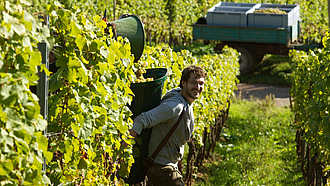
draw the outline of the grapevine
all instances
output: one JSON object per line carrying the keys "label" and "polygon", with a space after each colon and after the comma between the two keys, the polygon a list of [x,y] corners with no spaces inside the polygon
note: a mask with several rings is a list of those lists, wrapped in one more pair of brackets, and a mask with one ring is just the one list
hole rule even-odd
{"label": "grapevine", "polygon": [[[131,165],[133,161],[130,149],[122,149],[120,143],[124,138],[131,123],[130,116],[131,114],[127,106],[132,98],[129,79],[133,79],[134,75],[133,66],[133,57],[130,52],[130,45],[127,39],[120,37],[116,40],[112,39],[113,33],[105,34],[104,30],[107,24],[98,16],[94,16],[91,21],[87,18],[86,14],[76,7],[72,10],[64,9],[61,4],[55,4],[48,7],[51,23],[51,32],[56,33],[55,40],[56,47],[54,51],[57,58],[56,62],[57,70],[50,78],[50,101],[48,129],[52,135],[49,142],[51,151],[57,155],[48,165],[47,171],[50,175],[52,183],[97,184],[114,184],[123,183],[122,177],[127,176]],[[119,172],[121,177],[117,176]]]}
{"label": "grapevine", "polygon": [[[325,175],[329,174],[330,166],[330,148],[329,143],[330,135],[329,120],[330,116],[329,111],[329,84],[330,80],[329,75],[329,62],[330,57],[329,48],[330,37],[329,39],[329,32],[323,40],[324,48],[313,51],[309,51],[308,53],[301,51],[294,51],[290,54],[293,59],[292,67],[293,71],[292,76],[292,86],[291,93],[294,103],[293,110],[295,114],[297,129],[302,137],[302,140],[306,141],[310,146],[312,155],[318,158],[317,164],[322,165],[324,173],[317,173],[324,177],[323,180],[326,180]],[[302,166],[307,167],[314,163],[307,157],[300,157],[303,159]],[[305,175],[307,180],[310,181],[314,179],[318,181],[318,178],[314,178],[315,175],[308,175],[307,170],[302,170],[307,172]],[[311,162],[308,164],[303,162]]]}
{"label": "grapevine", "polygon": [[48,163],[52,156],[48,149],[47,139],[43,136],[42,132],[48,124],[40,114],[40,107],[38,101],[38,97],[30,91],[31,86],[36,85],[38,80],[37,72],[38,68],[44,70],[49,74],[44,65],[41,65],[41,55],[37,48],[37,43],[44,41],[48,43],[49,31],[47,27],[42,26],[42,21],[36,18],[30,13],[25,11],[25,7],[30,5],[27,1],[20,3],[13,3],[6,1],[0,3],[0,18],[1,22],[0,29],[0,118],[0,158],[0,175],[1,185],[43,185],[51,182],[42,169],[45,157]]}

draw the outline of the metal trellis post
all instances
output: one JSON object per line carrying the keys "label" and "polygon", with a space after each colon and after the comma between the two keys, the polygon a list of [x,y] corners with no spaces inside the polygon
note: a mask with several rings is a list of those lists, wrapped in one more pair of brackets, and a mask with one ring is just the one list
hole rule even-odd
{"label": "metal trellis post", "polygon": [[[48,116],[48,88],[49,84],[48,81],[48,77],[43,70],[42,72],[38,72],[39,77],[39,81],[37,87],[37,95],[39,99],[40,110],[40,114],[42,115],[45,120],[47,120]],[[38,43],[38,49],[41,53],[42,57],[42,64],[45,64],[46,68],[49,69],[49,56],[48,58],[49,51],[47,47],[47,43],[45,41],[41,41],[43,42]],[[46,18],[40,17],[44,19],[44,24],[47,24],[49,27],[49,16],[44,17]],[[44,158],[43,169],[45,172],[46,168],[46,158]],[[47,136],[47,126],[43,132],[44,135]]]}

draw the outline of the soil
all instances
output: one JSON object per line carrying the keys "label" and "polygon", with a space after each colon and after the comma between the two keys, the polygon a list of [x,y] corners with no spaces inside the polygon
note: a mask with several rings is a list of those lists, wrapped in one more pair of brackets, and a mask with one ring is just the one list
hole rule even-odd
{"label": "soil", "polygon": [[252,84],[240,83],[238,84],[237,85],[237,90],[235,91],[235,95],[242,98],[243,99],[250,100],[251,96],[255,99],[263,100],[266,99],[266,96],[274,95],[275,97],[275,106],[279,106],[281,107],[286,106],[290,106],[290,95],[289,90],[290,92],[290,87],[281,87],[263,84]]}

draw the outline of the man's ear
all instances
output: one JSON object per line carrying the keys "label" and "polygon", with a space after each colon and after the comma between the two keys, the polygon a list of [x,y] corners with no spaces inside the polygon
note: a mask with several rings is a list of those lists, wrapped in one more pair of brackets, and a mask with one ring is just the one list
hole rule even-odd
{"label": "man's ear", "polygon": [[184,87],[186,86],[186,82],[182,80],[181,83],[183,88]]}

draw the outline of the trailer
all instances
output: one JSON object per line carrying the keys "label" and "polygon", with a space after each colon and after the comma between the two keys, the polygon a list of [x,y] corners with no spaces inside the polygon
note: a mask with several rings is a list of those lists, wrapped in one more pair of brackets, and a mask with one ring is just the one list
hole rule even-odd
{"label": "trailer", "polygon": [[[193,39],[195,40],[200,39],[207,43],[209,41],[221,41],[216,45],[215,50],[220,51],[226,45],[235,49],[240,52],[240,56],[239,60],[241,73],[252,72],[254,64],[261,62],[265,54],[288,55],[290,49],[306,50],[317,47],[320,47],[320,44],[302,44],[297,41],[300,36],[300,28],[299,5],[288,5],[252,3],[238,3],[220,2],[207,11],[207,18],[199,18],[197,22],[193,26]],[[264,9],[275,9],[285,12],[282,14],[262,13],[255,11]]]}

